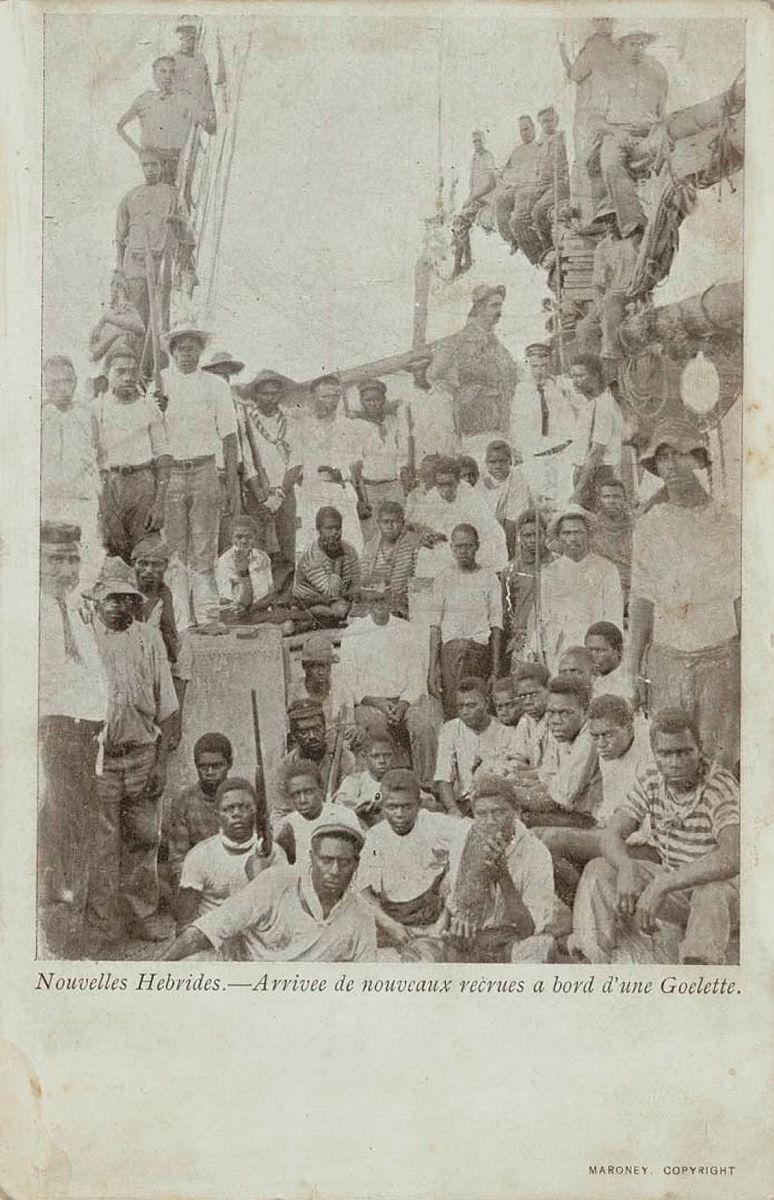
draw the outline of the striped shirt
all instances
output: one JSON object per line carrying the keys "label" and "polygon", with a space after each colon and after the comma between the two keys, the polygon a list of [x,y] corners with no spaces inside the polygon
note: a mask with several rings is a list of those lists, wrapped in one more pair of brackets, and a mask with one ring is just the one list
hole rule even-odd
{"label": "striped shirt", "polygon": [[341,541],[341,554],[334,558],[329,557],[316,542],[301,554],[296,565],[293,598],[309,603],[319,603],[347,597],[348,593],[360,587],[360,563],[357,553],[347,541]]}
{"label": "striped shirt", "polygon": [[407,597],[409,580],[414,576],[419,548],[419,540],[416,534],[405,529],[393,545],[386,544],[380,534],[365,546],[362,564],[362,581],[364,586],[382,585],[388,589],[392,610],[398,607],[408,614],[408,601]]}
{"label": "striped shirt", "polygon": [[678,798],[668,786],[655,765],[646,766],[639,774],[633,786],[618,811],[630,816],[640,824],[649,816],[651,822],[652,838],[665,868],[670,870],[703,857],[717,849],[718,834],[725,828],[739,825],[739,784],[729,772],[715,763],[707,765],[705,761],[702,765],[702,776],[696,789],[683,800]]}

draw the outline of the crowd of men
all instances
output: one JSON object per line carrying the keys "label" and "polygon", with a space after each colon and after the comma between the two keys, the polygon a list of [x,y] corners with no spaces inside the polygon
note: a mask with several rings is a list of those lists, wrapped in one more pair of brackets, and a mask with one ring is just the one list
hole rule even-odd
{"label": "crowd of men", "polygon": [[[169,239],[188,244],[181,130],[214,128],[209,80],[184,19],[180,54],[153,65],[158,91],[141,96],[118,125],[139,119],[144,183],[120,202],[116,233],[118,265],[109,305],[88,343],[98,374],[84,399],[70,357],[56,354],[43,363],[41,562],[39,900],[46,951],[63,957],[112,958],[136,942],[160,957],[303,961],[676,961],[719,964],[735,953],[739,859],[739,527],[705,487],[709,462],[705,437],[689,420],[661,420],[625,478],[625,422],[598,355],[582,351],[560,372],[549,345],[527,346],[525,374],[494,335],[506,289],[477,287],[466,329],[439,345],[406,394],[371,376],[349,392],[335,373],[318,377],[303,396],[288,376],[262,369],[240,385],[245,363],[220,349],[195,321],[174,324],[163,334],[155,373],[146,364]],[[213,712],[212,729],[196,740],[186,788],[168,789],[166,771],[186,729],[185,692],[196,676],[199,639],[266,621],[301,646],[299,669],[287,679],[287,741],[274,790],[235,773],[229,712]],[[544,229],[545,214],[532,191],[528,206],[515,185],[499,209],[510,229]],[[186,113],[173,145],[159,110]],[[546,141],[559,138],[553,109],[538,114]]]}

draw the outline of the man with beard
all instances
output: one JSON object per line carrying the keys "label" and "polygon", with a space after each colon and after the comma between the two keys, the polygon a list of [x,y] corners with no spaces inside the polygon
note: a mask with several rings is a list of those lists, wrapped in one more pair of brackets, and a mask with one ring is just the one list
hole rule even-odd
{"label": "man with beard", "polygon": [[139,363],[135,355],[119,349],[109,352],[106,362],[108,373],[108,391],[93,402],[93,430],[98,465],[102,479],[99,508],[103,542],[107,554],[131,561],[132,549],[148,532],[159,530],[163,524],[172,463],[164,419],[157,405],[140,391],[138,380]]}
{"label": "man with beard", "polygon": [[342,516],[335,508],[326,507],[318,510],[315,520],[318,537],[300,556],[297,562],[293,587],[293,599],[301,604],[319,624],[335,625],[343,623],[347,618],[352,602],[360,588],[360,561],[352,544],[342,540]]}
{"label": "man with beard", "polygon": [[231,938],[241,936],[247,960],[263,962],[376,962],[376,931],[373,910],[352,887],[365,837],[349,820],[319,822],[312,833],[309,859],[293,867],[277,866],[262,873],[212,911],[200,917],[178,937],[165,958],[175,961],[202,951],[220,950]]}
{"label": "man with beard", "polygon": [[[285,787],[285,772],[288,767],[302,760],[314,763],[319,768],[323,787],[327,790],[333,758],[335,733],[327,727],[322,705],[315,700],[297,700],[290,704],[287,711],[289,738],[292,748],[280,761],[280,789],[272,807],[272,819],[276,820],[292,810],[292,804]],[[346,748],[342,748],[339,766],[339,779],[354,770],[356,760]]]}
{"label": "man with beard", "polygon": [[106,686],[92,629],[80,615],[77,592],[80,572],[79,527],[62,522],[46,521],[41,525],[40,560],[40,597],[39,728],[41,767],[41,805],[38,826],[38,883],[43,931],[50,951],[58,957],[78,956],[89,881],[88,863],[96,798],[95,775],[99,735],[107,708]]}

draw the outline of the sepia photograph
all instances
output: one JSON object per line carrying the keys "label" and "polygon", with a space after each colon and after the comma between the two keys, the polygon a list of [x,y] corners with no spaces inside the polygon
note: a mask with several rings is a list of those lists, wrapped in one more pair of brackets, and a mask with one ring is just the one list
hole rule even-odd
{"label": "sepia photograph", "polygon": [[739,965],[744,278],[745,20],[737,15],[682,17],[662,8],[587,13],[568,5],[539,18],[523,6],[438,6],[434,8],[204,7],[198,12],[54,9],[43,16],[37,883],[37,961],[280,963],[445,964],[551,964],[570,980],[584,966]]}

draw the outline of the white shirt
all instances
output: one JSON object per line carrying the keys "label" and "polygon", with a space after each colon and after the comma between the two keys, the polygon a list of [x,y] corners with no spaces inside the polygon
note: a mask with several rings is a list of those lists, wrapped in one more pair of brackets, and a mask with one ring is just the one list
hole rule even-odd
{"label": "white shirt", "polygon": [[100,722],[105,720],[107,708],[107,687],[92,627],[83,621],[74,598],[67,596],[65,600],[71,630],[81,662],[66,655],[63,618],[57,601],[45,593],[40,594],[40,611],[39,716],[65,716],[80,720]]}
{"label": "white shirt", "polygon": [[408,460],[401,436],[401,423],[397,414],[387,413],[380,424],[361,417],[353,417],[351,421],[350,442],[355,456],[353,461],[360,461],[362,465],[362,476],[365,482],[376,483],[398,480],[401,466]]}
{"label": "white shirt", "polygon": [[98,480],[90,406],[74,403],[64,412],[51,402],[43,405],[41,420],[41,498],[43,511],[64,520],[66,515],[61,506],[73,501],[96,498]]}
{"label": "white shirt", "polygon": [[507,565],[508,557],[504,531],[493,515],[487,502],[466,483],[461,481],[455,499],[450,502],[445,501],[434,488],[423,497],[418,507],[417,521],[428,526],[433,531],[445,534],[447,540],[438,544],[432,549],[420,547],[415,574],[419,577],[434,577],[455,565],[448,542],[454,528],[461,523],[471,524],[476,528],[479,538],[478,563],[495,571],[501,570]]}
{"label": "white shirt", "polygon": [[495,718],[491,719],[488,726],[481,732],[472,731],[459,717],[443,723],[439,736],[436,765],[434,776],[435,782],[444,782],[454,785],[458,796],[466,795],[471,789],[475,770],[480,766],[482,770],[495,770],[501,774],[506,774],[509,761],[517,753],[516,728],[504,726]]}
{"label": "white shirt", "polygon": [[589,785],[597,774],[597,754],[589,734],[588,726],[584,725],[572,742],[558,741],[547,728],[542,748],[542,757],[537,769],[538,777],[548,791],[552,801],[560,807],[572,811],[590,812],[599,802],[598,788],[589,789]]}
{"label": "white shirt", "polygon": [[376,625],[370,616],[354,620],[342,638],[339,657],[339,666],[333,677],[334,710],[343,704],[350,706],[360,703],[364,695],[397,698],[414,704],[426,691],[426,675],[427,653],[425,647],[426,635],[422,629],[407,621],[391,616],[385,625]]}
{"label": "white shirt", "polygon": [[209,372],[198,370],[184,375],[173,365],[161,372],[163,390],[169,401],[165,415],[170,451],[174,459],[184,460],[219,454],[224,437],[237,434],[236,416],[229,386],[224,380]]}
{"label": "white shirt", "polygon": [[275,839],[283,828],[288,828],[292,831],[295,848],[295,861],[296,865],[306,864],[309,858],[312,835],[318,824],[340,820],[341,814],[336,803],[332,802],[324,802],[321,810],[317,817],[309,820],[296,810],[283,814],[274,831]]}
{"label": "white shirt", "polygon": [[[612,562],[594,553],[590,553],[578,562],[563,555],[544,566],[542,572],[542,613],[543,647],[549,669],[555,673],[562,650],[569,646],[584,644],[585,634],[591,624],[606,620],[623,629],[623,596],[618,569]],[[530,615],[530,628],[534,632],[534,616]]]}
{"label": "white shirt", "polygon": [[[236,604],[243,581],[237,573],[234,559],[235,547],[231,547],[218,558],[216,565],[216,580],[220,598]],[[248,574],[252,589],[254,603],[268,595],[273,587],[271,563],[268,555],[260,549],[252,548],[248,560]]]}
{"label": "white shirt", "polygon": [[450,851],[466,830],[459,818],[420,809],[414,827],[404,835],[398,835],[384,819],[368,831],[356,878],[356,886],[361,890],[368,888],[378,897],[396,903],[404,903],[416,899],[429,890],[448,869]]}
{"label": "white shirt", "polygon": [[349,774],[343,779],[335,796],[334,800],[355,812],[359,806],[365,804],[379,806],[382,798],[382,782],[373,777],[368,769]]}
{"label": "white shirt", "polygon": [[582,466],[593,442],[605,446],[602,462],[614,467],[617,472],[620,468],[621,450],[624,423],[621,411],[609,390],[605,390],[592,400],[575,393],[575,428],[572,449],[573,462],[577,466]]}
{"label": "white shirt", "polygon": [[710,500],[704,506],[688,508],[666,503],[656,504],[635,523],[633,539],[631,595],[650,601],[654,606],[653,643],[682,651],[693,651],[717,645],[738,635],[733,602],[740,594],[741,530],[739,520]]}
{"label": "white shirt", "polygon": [[[554,919],[555,901],[553,864],[550,850],[516,818],[514,825],[514,835],[505,852],[509,872],[515,888],[533,919],[535,935],[544,931]],[[499,884],[490,884],[489,911],[483,923],[485,929],[505,923],[506,909]],[[452,899],[456,887],[465,840],[458,838],[453,846],[450,861],[450,892]],[[464,819],[460,824],[464,824],[466,837],[473,825],[472,820]]]}
{"label": "white shirt", "polygon": [[592,697],[603,695],[614,695],[624,698],[631,703],[635,699],[629,675],[623,669],[620,663],[616,668],[607,674],[593,677],[592,686]]}
{"label": "white shirt", "polygon": [[494,572],[486,568],[479,567],[472,571],[464,571],[455,566],[435,578],[433,582],[433,609],[431,617],[431,625],[440,627],[442,643],[458,639],[470,640],[484,645],[488,644],[492,628],[503,628],[501,585]]}
{"label": "white shirt", "polygon": [[[353,423],[337,415],[332,421],[321,421],[309,413],[294,421],[292,428],[293,457],[303,468],[303,481],[296,491],[297,515],[300,526],[296,544],[297,553],[306,550],[316,539],[315,519],[318,508],[330,506],[336,508],[342,516],[342,537],[361,555],[363,548],[363,535],[357,512],[357,497],[351,482],[350,464],[356,460],[349,427]],[[323,466],[340,470],[342,483],[327,481],[317,470]]]}
{"label": "white shirt", "polygon": [[101,469],[117,466],[137,466],[150,463],[153,459],[170,453],[164,420],[157,404],[150,397],[140,396],[131,401],[124,402],[110,392],[96,399],[93,406],[95,440],[99,465]]}
{"label": "white shirt", "polygon": [[598,760],[602,781],[602,801],[595,814],[596,823],[601,826],[606,824],[629,793],[641,768],[651,763],[652,754],[649,741],[647,721],[638,719],[634,726],[634,734],[632,743],[624,755],[616,759],[606,759],[600,755]]}
{"label": "white shirt", "polygon": [[179,885],[180,889],[189,889],[201,893],[198,914],[200,916],[218,907],[225,900],[250,882],[245,868],[249,859],[254,858],[257,873],[277,863],[288,863],[282,847],[274,846],[267,857],[255,853],[256,842],[254,837],[245,851],[229,850],[224,846],[221,833],[217,834],[198,843],[187,853],[183,862]]}

